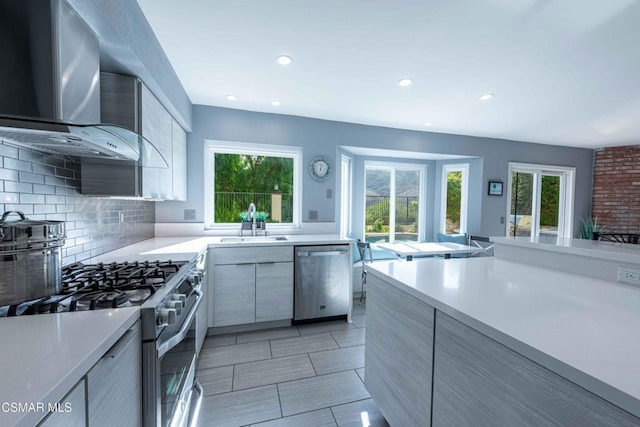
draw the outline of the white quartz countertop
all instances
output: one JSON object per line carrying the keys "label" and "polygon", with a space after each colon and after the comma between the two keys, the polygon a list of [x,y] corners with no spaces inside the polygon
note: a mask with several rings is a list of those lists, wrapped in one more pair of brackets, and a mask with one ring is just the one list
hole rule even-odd
{"label": "white quartz countertop", "polygon": [[369,266],[370,272],[411,295],[427,303],[605,399],[640,417],[640,289],[613,282],[609,282],[489,257],[460,259],[419,259],[412,262],[376,262]]}
{"label": "white quartz countertop", "polygon": [[490,240],[497,244],[508,245],[550,251],[561,253],[600,258],[619,262],[640,263],[640,245],[628,244],[613,242],[607,242],[581,239],[540,236],[536,238],[532,241],[530,237],[519,236],[517,237],[491,237]]}
{"label": "white quartz countertop", "polygon": [[[195,258],[197,254],[203,251],[209,246],[224,247],[253,246],[296,245],[345,244],[350,243],[352,239],[346,239],[334,234],[315,234],[313,235],[287,235],[287,240],[253,240],[249,238],[242,242],[223,242],[222,239],[235,238],[239,236],[220,236],[198,237],[191,236],[179,237],[159,237],[146,240],[89,259],[86,263],[132,261],[133,260],[149,261],[160,260],[188,261]],[[273,235],[268,238],[278,237]]]}
{"label": "white quartz countertop", "polygon": [[[73,387],[139,318],[139,309],[131,307],[105,310],[0,318],[0,337],[2,337],[2,352],[0,358],[0,406],[0,426],[33,426],[48,413],[48,403],[54,404],[64,397]],[[4,410],[14,403],[43,403],[45,409],[23,412],[15,412]]]}

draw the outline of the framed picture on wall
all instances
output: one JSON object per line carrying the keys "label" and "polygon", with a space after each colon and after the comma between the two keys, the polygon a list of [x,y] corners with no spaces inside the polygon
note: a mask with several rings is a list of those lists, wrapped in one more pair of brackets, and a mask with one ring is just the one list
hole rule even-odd
{"label": "framed picture on wall", "polygon": [[503,182],[501,181],[491,181],[491,179],[488,183],[488,195],[493,196],[502,196],[503,192]]}

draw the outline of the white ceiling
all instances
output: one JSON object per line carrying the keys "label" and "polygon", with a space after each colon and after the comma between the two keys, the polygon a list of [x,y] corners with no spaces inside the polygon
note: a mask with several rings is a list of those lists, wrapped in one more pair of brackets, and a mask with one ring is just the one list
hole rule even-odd
{"label": "white ceiling", "polygon": [[[591,147],[640,143],[640,0],[291,0],[255,1],[239,0],[137,0],[193,103],[417,130],[501,138],[549,144]],[[282,53],[292,56],[295,61],[287,67],[277,64],[274,58]],[[399,88],[397,80],[410,76],[415,84]],[[494,92],[494,99],[482,102],[478,96]],[[277,108],[269,104],[275,98],[283,104]],[[237,95],[238,101],[225,100],[227,94]],[[422,125],[432,120],[432,127]]]}

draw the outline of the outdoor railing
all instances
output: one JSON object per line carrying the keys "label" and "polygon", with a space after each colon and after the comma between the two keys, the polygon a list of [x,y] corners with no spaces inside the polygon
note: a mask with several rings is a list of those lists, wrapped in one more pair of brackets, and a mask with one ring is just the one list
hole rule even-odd
{"label": "outdoor railing", "polygon": [[[257,211],[263,211],[271,214],[272,210],[271,201],[271,193],[235,192],[215,192],[214,197],[216,222],[240,222],[239,212],[246,212],[250,204],[254,203]],[[293,214],[293,194],[282,194],[282,222],[292,222]],[[271,222],[270,216],[266,222]]]}
{"label": "outdoor railing", "polygon": [[[418,197],[406,196],[397,196],[395,201],[396,219],[396,224],[412,224],[417,222],[418,212]],[[366,218],[369,220],[382,219],[384,224],[389,225],[390,201],[390,196],[366,196]]]}

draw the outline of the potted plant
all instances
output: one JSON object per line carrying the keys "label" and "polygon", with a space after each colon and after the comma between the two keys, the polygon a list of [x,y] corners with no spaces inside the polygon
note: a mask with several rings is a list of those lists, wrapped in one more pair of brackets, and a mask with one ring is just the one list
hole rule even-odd
{"label": "potted plant", "polygon": [[252,221],[249,218],[248,212],[244,211],[239,213],[239,217],[241,218],[241,230],[251,230]]}
{"label": "potted plant", "polygon": [[590,217],[586,218],[581,218],[581,222],[582,226],[578,234],[578,238],[583,239],[593,240],[597,240],[597,235],[605,231],[605,227],[599,221],[597,217]]}
{"label": "potted plant", "polygon": [[266,230],[266,219],[269,217],[269,213],[262,211],[258,211],[255,213],[256,221],[256,229],[259,230]]}

